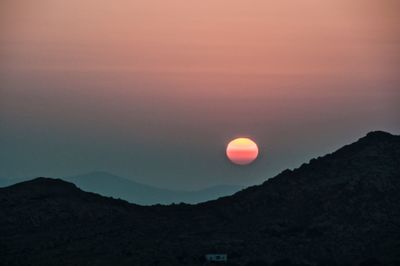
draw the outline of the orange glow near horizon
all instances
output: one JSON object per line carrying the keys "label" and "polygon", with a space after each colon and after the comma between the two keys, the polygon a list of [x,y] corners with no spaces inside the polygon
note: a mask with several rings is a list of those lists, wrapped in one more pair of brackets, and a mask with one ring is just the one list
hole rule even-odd
{"label": "orange glow near horizon", "polygon": [[246,165],[252,163],[257,157],[259,152],[257,144],[255,142],[248,138],[239,138],[232,140],[228,145],[226,150],[226,154],[230,161],[234,163],[235,164],[242,165]]}

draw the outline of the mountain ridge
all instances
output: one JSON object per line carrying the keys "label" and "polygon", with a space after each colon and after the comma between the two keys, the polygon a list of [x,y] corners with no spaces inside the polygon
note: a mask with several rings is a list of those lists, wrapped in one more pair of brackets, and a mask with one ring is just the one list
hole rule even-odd
{"label": "mountain ridge", "polygon": [[[230,265],[301,265],[397,265],[400,261],[400,163],[400,136],[379,132],[372,132],[355,142],[292,170],[287,170],[257,186],[251,187],[229,196],[195,205],[177,204],[166,206],[140,206],[84,192],[62,181],[48,181],[40,179],[19,185],[22,194],[16,193],[17,187],[0,188],[0,245],[5,263],[23,263],[29,261],[35,265],[63,265],[76,264],[107,265],[111,263],[119,265],[202,265],[204,253],[227,253]],[[57,197],[52,192],[47,194],[49,184],[63,185],[73,192]],[[33,183],[45,189],[31,189]],[[23,252],[24,256],[14,256]]]}
{"label": "mountain ridge", "polygon": [[[232,194],[242,189],[244,187],[232,185],[217,185],[197,190],[189,191],[160,188],[144,184],[122,177],[102,171],[96,171],[74,176],[61,177],[60,179],[71,182],[83,190],[89,192],[97,193],[107,197],[119,198],[135,204],[145,205],[181,203],[182,202],[190,204],[193,204],[213,199]],[[6,180],[2,180],[3,187],[15,184],[12,180]],[[31,180],[23,178],[17,180],[20,182]]]}
{"label": "mountain ridge", "polygon": [[178,203],[182,202],[190,204],[194,204],[227,195],[229,195],[241,189],[240,186],[227,185],[213,186],[198,190],[189,191],[160,188],[144,184],[130,180],[129,179],[105,172],[92,172],[86,174],[70,177],[63,178],[64,180],[72,182],[82,189],[86,191],[98,193],[105,196],[109,196],[126,200],[132,203],[144,205],[164,204]]}

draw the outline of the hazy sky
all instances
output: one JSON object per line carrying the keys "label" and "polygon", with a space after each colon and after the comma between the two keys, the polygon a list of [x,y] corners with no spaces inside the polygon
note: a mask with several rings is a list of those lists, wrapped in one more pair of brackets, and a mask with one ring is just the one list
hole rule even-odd
{"label": "hazy sky", "polygon": [[[111,1],[95,0],[2,0],[0,4],[0,176],[9,177],[32,176],[63,176],[101,170],[132,178],[143,183],[172,188],[194,189],[219,184],[256,184],[286,168],[296,167],[315,156],[323,155],[362,136],[372,130],[384,130],[400,134],[400,20],[398,14],[400,3],[396,0],[300,0],[296,1],[174,0]],[[252,137],[259,145],[261,157],[252,165],[245,167],[231,165],[224,156],[225,145],[236,136]]]}

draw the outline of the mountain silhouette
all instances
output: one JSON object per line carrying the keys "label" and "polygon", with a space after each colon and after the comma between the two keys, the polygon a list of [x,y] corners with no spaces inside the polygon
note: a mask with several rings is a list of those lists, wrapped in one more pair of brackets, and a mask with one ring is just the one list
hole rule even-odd
{"label": "mountain silhouette", "polygon": [[314,159],[295,170],[287,170],[260,185],[247,188],[233,195],[196,205],[178,204],[168,205],[142,206],[82,191],[73,184],[57,179],[39,178],[0,189],[0,261],[5,265],[204,265],[204,255],[210,253],[223,253],[228,255],[228,265],[400,265],[400,136],[378,131],[368,134],[356,142],[325,156]]}
{"label": "mountain silhouette", "polygon": [[130,202],[145,205],[181,203],[190,203],[190,204],[202,202],[224,196],[231,195],[243,188],[239,186],[229,185],[220,185],[194,191],[171,190],[167,189],[159,188],[143,184],[105,172],[93,172],[87,174],[63,178],[65,180],[73,183],[83,190],[86,191],[98,193],[105,196],[109,196],[126,200]]}
{"label": "mountain silhouette", "polygon": [[[112,197],[122,199],[132,203],[143,205],[182,203],[194,204],[221,197],[230,195],[242,189],[242,186],[228,185],[218,185],[209,187],[204,189],[190,191],[163,189],[143,184],[105,172],[97,171],[90,173],[67,177],[62,177],[63,180],[73,183],[83,190],[89,192],[94,192],[104,196]],[[3,187],[15,184],[15,183],[29,180],[32,178],[0,178],[0,187]]]}

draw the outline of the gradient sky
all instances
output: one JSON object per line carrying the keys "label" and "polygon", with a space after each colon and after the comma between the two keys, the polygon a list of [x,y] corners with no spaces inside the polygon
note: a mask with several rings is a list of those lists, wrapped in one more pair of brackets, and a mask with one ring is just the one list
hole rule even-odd
{"label": "gradient sky", "polygon": [[[113,1],[97,0],[2,0],[0,4],[0,176],[9,177],[36,176],[66,176],[97,170],[108,171],[144,183],[168,188],[195,189],[218,184],[257,184],[286,168],[296,167],[314,157],[322,155],[353,141],[372,130],[384,130],[400,134],[400,52],[400,5],[398,0],[300,0],[296,1],[174,0]],[[232,165],[225,157],[225,146],[233,137],[249,136],[259,144],[260,158],[252,165],[245,167]]]}

